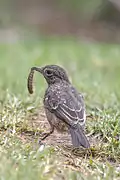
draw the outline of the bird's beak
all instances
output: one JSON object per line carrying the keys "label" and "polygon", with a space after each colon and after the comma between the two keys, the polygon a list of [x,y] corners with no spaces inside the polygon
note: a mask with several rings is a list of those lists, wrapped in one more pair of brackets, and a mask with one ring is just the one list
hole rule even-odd
{"label": "bird's beak", "polygon": [[41,73],[43,73],[43,68],[41,67],[32,67],[31,70],[33,71],[37,71]]}

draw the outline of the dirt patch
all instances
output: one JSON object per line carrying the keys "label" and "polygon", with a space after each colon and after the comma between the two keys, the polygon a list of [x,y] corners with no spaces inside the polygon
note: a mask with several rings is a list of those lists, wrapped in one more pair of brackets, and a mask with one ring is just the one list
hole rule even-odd
{"label": "dirt patch", "polygon": [[[42,133],[49,132],[50,128],[50,126],[46,118],[46,116],[43,108],[40,109],[40,110],[36,112],[33,116],[30,117],[29,125],[35,129],[39,129],[40,133],[40,138],[42,135]],[[48,145],[55,145],[53,146],[59,145],[68,146],[72,146],[71,142],[71,138],[70,134],[69,134],[66,132],[61,133],[55,130],[50,136],[46,138],[43,142]],[[88,137],[89,140],[92,146],[94,146],[96,143],[96,139],[93,137]]]}
{"label": "dirt patch", "polygon": [[[40,132],[40,137],[42,137],[42,134],[48,132],[49,132],[50,128],[50,126],[46,118],[46,116],[44,111],[45,110],[41,108],[38,112],[31,117],[29,123],[30,123],[30,127],[31,126],[35,129],[39,129],[41,133]],[[43,141],[43,143],[47,144],[48,145],[56,145],[54,146],[58,145],[63,144],[65,145],[66,144],[71,145],[71,139],[70,135],[69,135],[66,133],[62,133],[62,134],[58,132],[55,130],[53,134],[52,134]]]}
{"label": "dirt patch", "polygon": [[[66,167],[70,167],[73,170],[80,171],[84,173],[84,174],[88,173],[87,174],[91,171],[90,164],[91,161],[97,163],[97,162],[102,163],[108,162],[108,163],[117,168],[118,166],[118,162],[105,151],[105,148],[107,148],[107,144],[97,137],[95,135],[93,136],[87,134],[88,138],[89,142],[90,140],[91,148],[89,149],[85,149],[81,147],[79,148],[74,148],[71,143],[71,138],[69,134],[65,133],[59,133],[55,130],[53,134],[52,134],[43,141],[42,142],[44,147],[42,148],[43,150],[45,146],[46,147],[50,147],[54,149],[55,154],[55,158],[58,158],[61,164]],[[50,127],[45,115],[43,108],[39,109],[37,112],[33,114],[29,117],[28,127],[32,128],[34,130],[24,130],[23,129],[21,133],[18,133],[18,136],[20,139],[24,144],[29,143],[33,148],[34,149],[38,151],[39,150],[41,151],[41,147],[42,147],[39,143],[40,138],[41,138],[43,133],[48,132]]]}

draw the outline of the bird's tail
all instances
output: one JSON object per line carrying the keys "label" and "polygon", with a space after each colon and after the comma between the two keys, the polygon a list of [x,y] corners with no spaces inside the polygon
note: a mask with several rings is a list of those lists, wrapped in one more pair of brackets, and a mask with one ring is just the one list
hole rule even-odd
{"label": "bird's tail", "polygon": [[83,130],[81,126],[78,124],[75,128],[71,127],[70,128],[70,132],[72,140],[72,143],[74,147],[78,147],[83,146],[85,148],[89,148],[90,146],[89,141],[88,141],[86,136],[85,135]]}

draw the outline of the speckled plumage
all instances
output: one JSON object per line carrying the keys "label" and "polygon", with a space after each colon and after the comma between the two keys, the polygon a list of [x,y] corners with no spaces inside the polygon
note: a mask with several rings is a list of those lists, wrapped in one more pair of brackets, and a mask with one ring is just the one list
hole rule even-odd
{"label": "speckled plumage", "polygon": [[46,114],[48,120],[50,124],[51,128],[50,132],[45,135],[42,139],[44,139],[48,136],[53,132],[55,127],[58,131],[69,131],[71,135],[72,140],[72,144],[76,147],[82,146],[88,149],[90,145],[84,133],[84,129],[86,117],[85,112],[85,107],[83,98],[82,94],[78,93],[76,89],[72,86],[64,69],[56,65],[48,65],[42,68],[34,67],[31,69],[34,70],[38,71],[43,75],[46,80],[48,84],[48,88],[46,89],[44,99],[43,101]]}

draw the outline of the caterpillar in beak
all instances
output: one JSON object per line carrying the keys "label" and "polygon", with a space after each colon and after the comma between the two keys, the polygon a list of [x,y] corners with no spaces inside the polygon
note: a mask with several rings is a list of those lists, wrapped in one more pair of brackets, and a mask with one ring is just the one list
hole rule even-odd
{"label": "caterpillar in beak", "polygon": [[34,70],[32,68],[29,74],[27,84],[28,90],[30,94],[33,94],[33,82]]}

